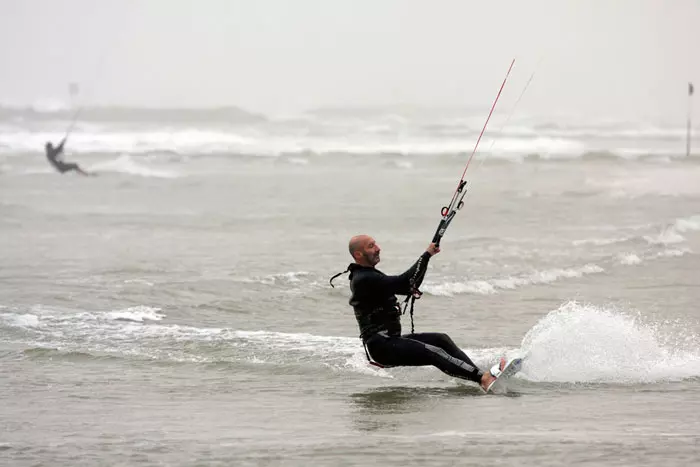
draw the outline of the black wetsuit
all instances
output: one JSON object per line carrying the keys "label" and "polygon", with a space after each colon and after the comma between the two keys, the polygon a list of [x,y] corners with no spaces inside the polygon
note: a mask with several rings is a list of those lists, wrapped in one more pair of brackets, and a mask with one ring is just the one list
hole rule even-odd
{"label": "black wetsuit", "polygon": [[483,373],[451,339],[448,335],[441,333],[420,333],[401,335],[400,308],[396,295],[409,295],[411,291],[411,280],[419,282],[427,268],[430,254],[425,252],[414,265],[401,275],[395,276],[388,276],[373,267],[367,267],[354,263],[349,266],[352,296],[349,303],[353,306],[360,331],[360,336],[370,357],[376,362],[384,366],[419,366],[432,365],[452,376],[480,383]]}
{"label": "black wetsuit", "polygon": [[65,142],[64,140],[56,147],[46,148],[46,155],[48,160],[54,168],[56,168],[60,173],[64,173],[71,170],[80,171],[78,164],[74,163],[67,163],[59,159],[60,154],[62,153]]}

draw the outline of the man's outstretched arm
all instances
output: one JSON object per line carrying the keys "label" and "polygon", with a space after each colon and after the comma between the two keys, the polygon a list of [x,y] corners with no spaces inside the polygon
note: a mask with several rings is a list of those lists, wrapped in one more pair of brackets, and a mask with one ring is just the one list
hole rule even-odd
{"label": "man's outstretched arm", "polygon": [[56,147],[57,155],[61,153],[63,151],[65,142],[66,142],[67,136],[63,138],[57,148]]}
{"label": "man's outstretched arm", "polygon": [[[376,280],[380,283],[376,285],[394,294],[403,295],[407,295],[411,293],[412,285],[418,288],[427,270],[429,259],[441,250],[432,243],[429,247],[409,269],[400,275],[379,277]],[[417,283],[413,284],[411,282],[415,276]]]}

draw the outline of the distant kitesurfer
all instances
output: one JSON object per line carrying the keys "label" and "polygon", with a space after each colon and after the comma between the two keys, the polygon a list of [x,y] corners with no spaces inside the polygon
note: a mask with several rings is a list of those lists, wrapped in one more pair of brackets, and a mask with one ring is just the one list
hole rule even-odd
{"label": "distant kitesurfer", "polygon": [[45,144],[45,150],[47,159],[54,168],[61,173],[64,173],[70,171],[75,171],[85,176],[92,175],[83,170],[75,163],[70,163],[64,162],[61,158],[66,140],[64,137],[58,146],[54,147],[50,141]]}
{"label": "distant kitesurfer", "polygon": [[[358,235],[351,238],[348,249],[355,262],[348,266],[350,285],[352,295],[349,303],[353,307],[368,359],[383,366],[421,366],[432,365],[451,376],[476,382],[486,389],[496,377],[489,371],[482,371],[472,361],[452,340],[446,333],[414,333],[401,335],[401,311],[399,303],[395,295],[408,295],[412,293],[412,288],[421,285],[413,283],[416,277],[422,279],[427,269],[429,259],[441,250],[432,242],[412,267],[403,273],[395,276],[386,275],[375,268],[380,260],[380,247],[373,238],[367,235]],[[498,368],[502,370],[506,360],[502,359]]]}

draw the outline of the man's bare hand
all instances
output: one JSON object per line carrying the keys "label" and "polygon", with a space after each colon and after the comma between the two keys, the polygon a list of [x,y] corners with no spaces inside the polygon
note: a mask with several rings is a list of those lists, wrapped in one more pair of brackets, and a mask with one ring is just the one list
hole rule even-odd
{"label": "man's bare hand", "polygon": [[436,243],[431,243],[427,249],[425,250],[431,255],[429,256],[433,256],[435,255],[441,251],[439,247],[434,244]]}

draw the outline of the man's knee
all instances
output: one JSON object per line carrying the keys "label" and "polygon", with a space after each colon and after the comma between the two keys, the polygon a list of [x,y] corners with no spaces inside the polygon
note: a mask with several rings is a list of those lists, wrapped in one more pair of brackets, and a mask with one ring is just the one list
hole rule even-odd
{"label": "man's knee", "polygon": [[436,339],[443,343],[450,345],[454,345],[454,343],[448,334],[442,333],[436,333]]}

